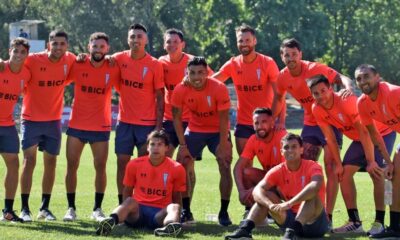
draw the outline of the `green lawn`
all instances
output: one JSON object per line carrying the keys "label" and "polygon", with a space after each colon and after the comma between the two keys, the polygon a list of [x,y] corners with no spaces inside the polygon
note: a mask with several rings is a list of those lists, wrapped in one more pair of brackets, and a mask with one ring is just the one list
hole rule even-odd
{"label": "green lawn", "polygon": [[[66,169],[65,146],[66,138],[64,134],[63,139],[62,151],[58,160],[56,182],[54,188],[50,205],[51,209],[58,219],[54,222],[36,222],[21,224],[16,224],[0,222],[0,239],[96,239],[95,230],[97,224],[89,219],[94,201],[94,169],[89,146],[86,147],[82,157],[78,175],[78,184],[76,202],[79,221],[71,223],[64,223],[62,219],[67,208],[67,203],[64,182],[64,177]],[[218,188],[219,175],[216,162],[208,151],[204,151],[202,162],[196,162],[197,183],[192,204],[192,210],[195,218],[198,222],[195,227],[185,229],[181,238],[190,239],[223,239],[224,235],[234,230],[241,219],[244,210],[238,200],[237,191],[234,186],[229,210],[234,226],[228,227],[221,227],[214,222],[206,222],[206,214],[218,214],[220,200]],[[364,230],[368,230],[375,214],[372,196],[372,183],[367,173],[357,173],[356,180],[358,191],[358,204],[361,217],[363,221]],[[110,150],[107,170],[108,176],[108,184],[103,204],[103,209],[107,215],[117,206],[117,193],[115,180],[116,166],[116,159],[113,146],[114,140],[112,135],[110,143]],[[33,180],[34,181],[30,199],[30,206],[35,217],[41,201],[41,175],[43,168],[43,163],[40,152]],[[116,228],[108,238],[131,239],[155,239],[151,232],[131,229],[122,226]],[[281,233],[275,225],[254,230],[253,239],[280,239]],[[334,214],[334,226],[339,226],[347,220],[347,215],[341,195],[339,195]],[[333,239],[367,239],[364,235],[340,235],[328,236]],[[20,209],[20,198],[18,189],[15,205],[15,209]],[[3,162],[0,166],[0,174],[4,177],[5,167]],[[0,189],[0,199],[4,199],[4,189]],[[345,140],[344,150],[350,142]],[[236,153],[233,161],[237,160]],[[386,220],[388,224],[388,211]]]}

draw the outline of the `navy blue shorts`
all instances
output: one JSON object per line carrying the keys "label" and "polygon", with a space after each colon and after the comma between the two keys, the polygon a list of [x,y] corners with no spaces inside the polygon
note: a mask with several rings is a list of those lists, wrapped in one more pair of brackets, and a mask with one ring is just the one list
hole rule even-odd
{"label": "navy blue shorts", "polygon": [[148,135],[154,130],[155,126],[148,126],[132,124],[126,123],[119,121],[116,126],[115,147],[115,153],[118,154],[133,155],[133,151],[135,146],[139,148],[146,143]]}
{"label": "navy blue shorts", "polygon": [[255,133],[254,128],[252,125],[237,124],[235,127],[234,132],[234,136],[240,138],[244,138],[248,139],[249,137]]}
{"label": "navy blue shorts", "polygon": [[[196,158],[196,160],[201,160],[202,152],[206,145],[207,146],[210,152],[214,154],[215,157],[216,153],[216,149],[219,143],[219,133],[203,133],[186,131],[185,134],[185,140],[189,151],[192,156]],[[230,142],[230,138],[229,136],[229,140]]]}
{"label": "navy blue shorts", "polygon": [[[326,142],[325,137],[321,130],[319,126],[314,126],[304,125],[301,134],[303,141],[309,143],[313,145],[321,146],[325,146]],[[338,144],[341,149],[343,141],[343,136],[341,132],[335,127],[331,126],[333,130]]]}
{"label": "navy blue shorts", "polygon": [[87,143],[92,144],[92,143],[109,141],[110,133],[110,131],[91,131],[83,130],[72,128],[68,128],[66,132],[67,135],[70,136],[77,138],[83,143]]}
{"label": "navy blue shorts", "polygon": [[162,208],[153,207],[140,204],[139,205],[139,219],[135,222],[133,222],[125,221],[125,224],[130,227],[137,228],[144,228],[144,227],[152,229],[153,229],[161,227],[163,226],[159,224],[156,219],[156,215],[160,210],[161,212]]}
{"label": "navy blue shorts", "polygon": [[[314,238],[318,238],[322,237],[328,232],[329,228],[329,220],[324,208],[319,217],[311,224],[307,224],[303,225],[303,235],[299,237]],[[285,221],[282,225],[278,225],[282,231],[285,231],[285,229],[292,226],[295,221],[296,213],[295,213],[290,209],[289,209],[285,212],[287,213]]]}
{"label": "navy blue shorts", "polygon": [[24,150],[35,145],[38,145],[39,151],[45,151],[50,154],[55,155],[59,155],[61,144],[62,129],[61,128],[61,121],[59,120],[39,122],[40,121],[33,121],[23,120],[21,123],[22,145],[22,149]]}
{"label": "navy blue shorts", "polygon": [[18,154],[20,146],[18,133],[15,126],[0,126],[0,153],[13,153]]}
{"label": "navy blue shorts", "polygon": [[[367,163],[364,150],[360,141],[353,141],[350,145],[343,159],[343,165],[353,165],[358,166],[362,168],[366,168],[367,164]],[[389,154],[390,155],[393,149],[394,144],[396,137],[396,132],[392,132],[384,136],[383,137],[387,150]],[[382,156],[379,151],[377,147],[375,147],[374,150],[375,160],[378,166],[382,168],[386,165]]]}
{"label": "navy blue shorts", "polygon": [[[176,133],[174,126],[173,121],[169,120],[165,120],[164,122],[163,120],[163,128],[167,134],[168,134],[171,145],[173,145],[175,148],[179,145],[179,141],[177,136]],[[184,133],[186,129],[188,125],[188,123],[187,122],[183,122],[183,129]]]}

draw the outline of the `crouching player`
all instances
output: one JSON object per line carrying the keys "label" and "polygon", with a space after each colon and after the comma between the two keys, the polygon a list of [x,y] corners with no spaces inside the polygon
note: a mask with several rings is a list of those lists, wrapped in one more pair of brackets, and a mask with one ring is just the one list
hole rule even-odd
{"label": "crouching player", "polygon": [[117,207],[109,217],[101,221],[97,230],[97,235],[108,235],[117,224],[123,222],[128,226],[135,227],[145,227],[153,229],[156,236],[176,236],[181,232],[180,215],[181,192],[186,191],[186,174],[184,169],[180,164],[165,156],[169,147],[169,140],[167,134],[163,131],[154,131],[148,136],[147,143],[147,148],[149,155],[137,158],[129,162],[126,168],[124,179],[124,187],[123,196],[125,200]]}

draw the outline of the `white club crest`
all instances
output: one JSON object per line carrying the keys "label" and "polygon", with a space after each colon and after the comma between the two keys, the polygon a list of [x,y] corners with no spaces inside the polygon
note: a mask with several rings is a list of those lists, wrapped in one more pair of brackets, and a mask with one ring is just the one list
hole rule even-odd
{"label": "white club crest", "polygon": [[211,106],[211,96],[207,96],[207,102],[209,106],[210,108]]}
{"label": "white club crest", "polygon": [[66,77],[68,72],[68,68],[67,64],[64,64],[63,68],[64,66],[64,77]]}
{"label": "white club crest", "polygon": [[386,107],[384,103],[382,106],[382,111],[386,116],[387,114]]}
{"label": "white club crest", "polygon": [[164,188],[166,188],[168,177],[168,173],[163,173],[163,180]]}
{"label": "white club crest", "polygon": [[142,77],[142,81],[144,79],[148,71],[148,67],[144,67],[143,70]]}
{"label": "white club crest", "polygon": [[21,79],[20,84],[21,82],[21,87],[20,85],[21,88],[21,92],[24,88],[25,84],[24,79]]}
{"label": "white club crest", "polygon": [[305,176],[301,176],[301,183],[303,189],[305,185]]}
{"label": "white club crest", "polygon": [[342,122],[344,122],[343,114],[341,113],[340,114],[339,112],[338,117]]}
{"label": "white club crest", "polygon": [[105,75],[105,85],[107,85],[109,81],[110,77],[110,75],[111,74],[107,73]]}
{"label": "white club crest", "polygon": [[258,82],[259,80],[260,82],[261,72],[260,68],[258,68],[256,70]]}
{"label": "white club crest", "polygon": [[277,156],[277,150],[275,146],[273,148],[273,153],[275,159]]}

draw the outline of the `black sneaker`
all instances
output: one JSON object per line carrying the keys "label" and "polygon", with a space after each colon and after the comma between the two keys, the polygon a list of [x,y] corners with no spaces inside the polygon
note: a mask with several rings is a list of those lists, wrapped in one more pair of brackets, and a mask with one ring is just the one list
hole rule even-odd
{"label": "black sneaker", "polygon": [[99,224],[99,225],[96,231],[97,235],[101,235],[106,236],[110,233],[115,226],[116,225],[115,220],[111,217],[110,217],[103,219]]}
{"label": "black sneaker", "polygon": [[373,239],[400,239],[400,231],[396,231],[389,227],[387,228],[385,228],[385,230],[379,233],[369,235],[370,238]]}
{"label": "black sneaker", "polygon": [[196,223],[193,217],[193,215],[190,211],[182,210],[180,218],[181,223],[184,225],[192,225]]}
{"label": "black sneaker", "polygon": [[228,212],[219,212],[218,217],[219,224],[222,226],[228,226],[232,224],[232,220],[231,222]]}
{"label": "black sneaker", "polygon": [[180,223],[174,222],[172,223],[170,223],[165,226],[161,228],[156,228],[154,231],[155,236],[162,236],[173,237],[177,237],[181,231],[182,230],[182,226]]}
{"label": "black sneaker", "polygon": [[2,209],[3,214],[1,218],[1,221],[18,222],[24,222],[24,220],[16,215],[15,212],[16,211],[11,211],[3,209],[3,211]]}
{"label": "black sneaker", "polygon": [[290,228],[286,228],[284,235],[281,239],[282,240],[296,240],[298,239],[296,235],[294,230]]}
{"label": "black sneaker", "polygon": [[234,232],[230,234],[225,236],[225,240],[229,240],[233,239],[240,240],[246,240],[253,239],[252,236],[252,234],[245,229],[243,228],[239,228],[234,231]]}

